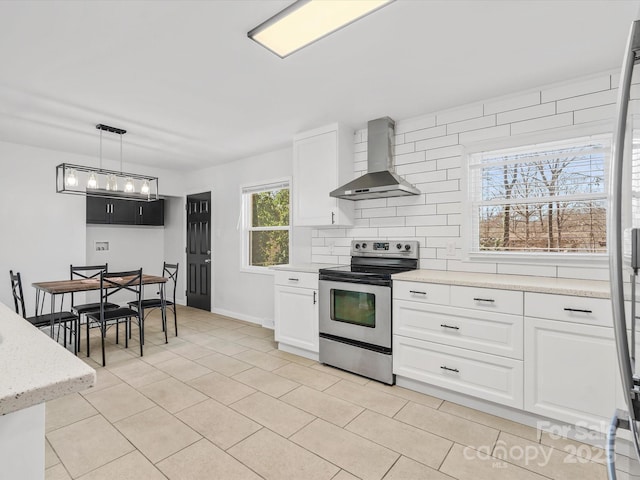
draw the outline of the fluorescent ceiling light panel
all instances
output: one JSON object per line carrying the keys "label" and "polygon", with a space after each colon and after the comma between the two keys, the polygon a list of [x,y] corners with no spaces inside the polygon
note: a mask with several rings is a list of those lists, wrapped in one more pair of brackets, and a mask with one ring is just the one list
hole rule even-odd
{"label": "fluorescent ceiling light panel", "polygon": [[389,4],[395,0],[299,0],[249,32],[248,36],[282,58],[357,20],[370,13]]}

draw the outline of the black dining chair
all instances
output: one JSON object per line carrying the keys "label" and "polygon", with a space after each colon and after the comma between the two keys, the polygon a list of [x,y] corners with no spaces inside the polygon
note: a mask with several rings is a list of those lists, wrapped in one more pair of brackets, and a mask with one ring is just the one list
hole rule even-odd
{"label": "black dining chair", "polygon": [[[108,264],[106,263],[103,265],[78,266],[70,265],[70,280],[94,280],[98,283],[101,271],[108,272]],[[79,317],[79,324],[81,327],[82,321],[82,317],[91,312],[99,311],[100,307],[100,302],[87,303],[75,305],[74,293],[71,293],[71,311]],[[87,357],[90,355],[89,344],[90,340],[89,329],[89,324],[85,319],[86,327]],[[119,308],[118,304],[108,302],[103,306],[107,309]],[[81,336],[78,334],[78,352],[80,349],[80,342]]]}
{"label": "black dining chair", "polygon": [[[163,330],[165,334],[165,343],[168,343],[167,332],[166,309],[172,310],[174,318],[175,337],[179,335],[178,334],[176,304],[176,294],[178,274],[179,264],[170,264],[164,261],[163,266],[162,276],[168,279],[164,287],[164,306],[163,303],[163,298],[159,297],[141,300],[141,316],[144,318],[151,311],[158,308],[162,309],[162,316]],[[129,306],[134,309],[138,308],[136,302],[129,302]],[[167,293],[171,288],[171,300],[167,300]]]}
{"label": "black dining chair", "polygon": [[[125,320],[125,347],[128,348],[129,333],[131,329],[131,320],[135,318],[139,328],[140,348],[140,355],[143,356],[144,331],[144,318],[138,313],[142,310],[140,306],[142,290],[142,269],[132,271],[112,272],[100,271],[100,306],[98,311],[93,311],[86,314],[88,324],[88,328],[92,322],[98,325],[101,331],[102,365],[106,366],[105,341],[107,329],[111,326],[116,325],[116,343],[119,343],[119,325],[121,320]],[[134,294],[136,303],[139,308],[135,310],[124,306],[110,309],[105,306],[110,303],[109,297],[119,292],[129,292]]]}
{"label": "black dining chair", "polygon": [[[67,347],[67,330],[74,339],[74,353],[77,354],[78,346],[79,317],[70,311],[52,312],[48,314],[38,314],[38,307],[36,304],[36,315],[32,316],[27,316],[25,307],[23,290],[20,272],[13,273],[10,269],[10,276],[12,291],[12,295],[14,300],[15,312],[37,328],[43,328],[55,326],[56,323],[60,327],[64,328],[64,346]],[[58,330],[58,340],[60,331]],[[52,337],[54,332],[51,332]]]}

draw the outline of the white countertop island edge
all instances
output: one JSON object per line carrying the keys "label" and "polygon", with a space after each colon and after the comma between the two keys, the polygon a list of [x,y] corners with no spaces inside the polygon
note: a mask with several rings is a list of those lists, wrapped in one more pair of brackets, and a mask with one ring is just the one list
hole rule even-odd
{"label": "white countertop island edge", "polygon": [[72,393],[84,390],[94,385],[96,380],[95,370],[49,337],[46,333],[33,326],[4,304],[0,303],[0,363],[2,370],[0,377],[0,415],[5,415]]}

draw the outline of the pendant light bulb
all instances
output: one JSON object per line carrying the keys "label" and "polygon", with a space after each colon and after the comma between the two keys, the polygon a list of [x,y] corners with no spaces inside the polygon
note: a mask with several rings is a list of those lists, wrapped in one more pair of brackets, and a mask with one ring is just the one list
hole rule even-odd
{"label": "pendant light bulb", "polygon": [[98,184],[96,176],[94,173],[91,173],[88,180],[87,184],[87,188],[93,189],[97,188]]}
{"label": "pendant light bulb", "polygon": [[116,177],[114,174],[107,175],[106,190],[113,191],[118,191],[118,185]]}
{"label": "pendant light bulb", "polygon": [[150,186],[148,180],[145,179],[141,187],[141,193],[147,195],[150,193]]}
{"label": "pendant light bulb", "polygon": [[66,185],[70,187],[74,187],[78,185],[78,180],[75,169],[69,169],[65,179]]}
{"label": "pendant light bulb", "polygon": [[127,177],[125,181],[124,191],[129,193],[134,192],[134,183],[132,178],[131,177]]}

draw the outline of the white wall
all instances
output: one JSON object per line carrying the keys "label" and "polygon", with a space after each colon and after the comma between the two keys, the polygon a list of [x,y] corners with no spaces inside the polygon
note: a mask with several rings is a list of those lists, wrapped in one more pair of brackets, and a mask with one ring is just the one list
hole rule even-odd
{"label": "white wall", "polygon": [[164,241],[164,259],[169,263],[179,263],[178,280],[176,290],[176,302],[180,304],[186,304],[185,290],[186,266],[184,259],[186,233],[185,228],[185,197],[167,197],[164,204],[165,210]]}
{"label": "white wall", "polygon": [[[191,173],[186,177],[187,193],[212,192],[212,261],[212,291],[212,311],[265,325],[273,325],[273,275],[241,272],[241,231],[237,229],[240,213],[241,185],[262,182],[292,176],[292,150],[288,148],[276,151]],[[289,260],[293,263],[310,261],[310,229],[298,228],[292,234],[293,245]]]}
{"label": "white wall", "polygon": [[[463,212],[463,194],[461,186],[465,173],[461,167],[464,147],[477,142],[492,140],[507,140],[538,132],[543,136],[556,133],[561,129],[604,122],[604,131],[612,131],[619,76],[615,73],[606,73],[565,83],[548,86],[507,97],[497,98],[411,119],[396,119],[395,156],[396,171],[424,192],[417,196],[365,200],[357,201],[355,207],[355,225],[351,228],[323,228],[312,231],[312,257],[314,262],[349,263],[349,244],[353,238],[402,238],[419,240],[421,248],[421,268],[426,269],[533,275],[553,277],[608,279],[606,263],[589,262],[583,265],[570,265],[559,263],[520,264],[506,261],[466,261],[463,252],[463,237],[466,227]],[[354,173],[358,176],[366,172],[367,133],[365,128],[355,133]],[[635,85],[632,89],[631,111],[637,110],[640,97],[640,85]],[[455,244],[455,255],[447,252],[448,244]],[[633,77],[640,82],[640,74]]]}
{"label": "white wall", "polygon": [[[58,194],[55,190],[55,166],[64,162],[78,164],[98,166],[95,158],[0,141],[0,163],[2,170],[0,177],[0,223],[3,227],[0,237],[0,273],[5,280],[0,281],[0,301],[13,308],[8,271],[12,269],[22,274],[27,312],[33,315],[35,295],[32,282],[69,278],[69,264],[87,264],[87,231],[85,214],[86,200],[85,196]],[[125,170],[158,176],[162,194],[182,195],[184,189],[182,174],[133,164],[125,164]],[[159,229],[156,239],[161,247],[152,249],[157,257],[154,262],[148,261],[148,267],[156,271],[161,268],[165,253],[162,229]],[[131,265],[114,259],[111,268],[131,268]],[[105,160],[104,168],[119,168],[119,163]],[[133,235],[129,241],[134,247],[140,243],[139,236]],[[152,226],[134,230],[141,233]]]}

